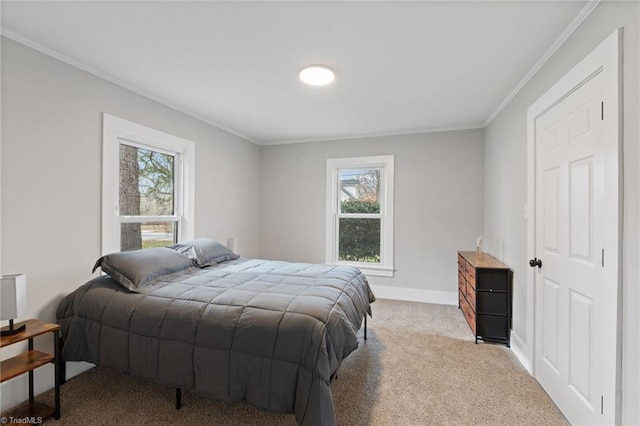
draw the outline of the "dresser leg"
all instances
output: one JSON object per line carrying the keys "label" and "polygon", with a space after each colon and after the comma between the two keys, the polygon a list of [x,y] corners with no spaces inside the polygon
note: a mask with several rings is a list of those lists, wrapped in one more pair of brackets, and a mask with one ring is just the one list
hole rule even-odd
{"label": "dresser leg", "polygon": [[180,410],[182,405],[181,393],[181,389],[180,388],[176,388],[176,410]]}

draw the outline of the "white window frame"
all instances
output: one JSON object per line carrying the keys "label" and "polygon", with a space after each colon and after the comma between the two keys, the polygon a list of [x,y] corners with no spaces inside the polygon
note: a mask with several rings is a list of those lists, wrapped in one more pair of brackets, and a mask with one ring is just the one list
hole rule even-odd
{"label": "white window frame", "polygon": [[[357,267],[366,275],[389,277],[394,277],[394,263],[394,155],[385,155],[383,156],[375,156],[327,159],[326,168],[326,243],[325,247],[326,255],[325,260],[327,264],[344,265],[349,265]],[[340,217],[339,210],[339,171],[345,169],[366,169],[381,168],[381,182],[379,198],[380,206],[380,214],[363,214],[356,217],[380,217],[381,227],[380,264],[365,262],[350,262],[338,260],[338,222]],[[355,217],[353,214],[348,217]]]}
{"label": "white window frame", "polygon": [[[172,221],[176,221],[178,226],[178,241],[184,241],[194,238],[194,196],[195,174],[195,143],[191,141],[104,113],[103,118],[102,208],[102,254],[120,251],[120,227],[121,223]],[[175,156],[176,187],[174,191],[174,215],[166,216],[120,216],[119,211],[119,152],[121,140],[125,140],[127,145],[151,150]]]}

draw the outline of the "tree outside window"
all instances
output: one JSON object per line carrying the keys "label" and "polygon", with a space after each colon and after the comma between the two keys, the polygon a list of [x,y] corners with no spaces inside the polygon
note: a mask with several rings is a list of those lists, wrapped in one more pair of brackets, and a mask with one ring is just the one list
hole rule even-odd
{"label": "tree outside window", "polygon": [[121,250],[124,251],[171,245],[176,242],[177,228],[177,220],[170,219],[175,213],[174,195],[175,191],[175,156],[147,149],[140,148],[122,143],[120,149],[119,207],[121,216],[166,216],[168,221],[121,223]]}

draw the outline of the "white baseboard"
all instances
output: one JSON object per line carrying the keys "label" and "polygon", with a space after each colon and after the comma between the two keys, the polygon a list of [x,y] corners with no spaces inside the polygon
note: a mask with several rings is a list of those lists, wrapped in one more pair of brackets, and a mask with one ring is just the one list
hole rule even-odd
{"label": "white baseboard", "polygon": [[458,297],[457,292],[451,292],[430,290],[410,288],[370,285],[371,288],[377,298],[399,300],[450,305],[458,305]]}
{"label": "white baseboard", "polygon": [[528,353],[527,347],[519,336],[513,331],[511,331],[511,347],[512,351],[516,356],[525,369],[531,374],[533,374],[532,362],[526,354]]}

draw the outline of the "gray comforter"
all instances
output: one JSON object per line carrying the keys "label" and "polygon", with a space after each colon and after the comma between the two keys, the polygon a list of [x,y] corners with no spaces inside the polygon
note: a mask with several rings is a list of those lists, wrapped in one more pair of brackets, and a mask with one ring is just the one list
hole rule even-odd
{"label": "gray comforter", "polygon": [[295,413],[299,425],[332,425],[336,423],[329,381],[344,358],[359,346],[356,334],[366,313],[371,314],[370,305],[375,299],[365,278],[357,269],[350,267],[239,259],[201,269],[194,268],[162,277],[139,293],[130,292],[107,276],[95,278],[79,288],[61,301],[56,314],[64,340],[62,358],[66,361],[84,361],[125,371],[160,383],[209,395],[221,400],[232,401],[244,400],[264,410],[275,412]]}

